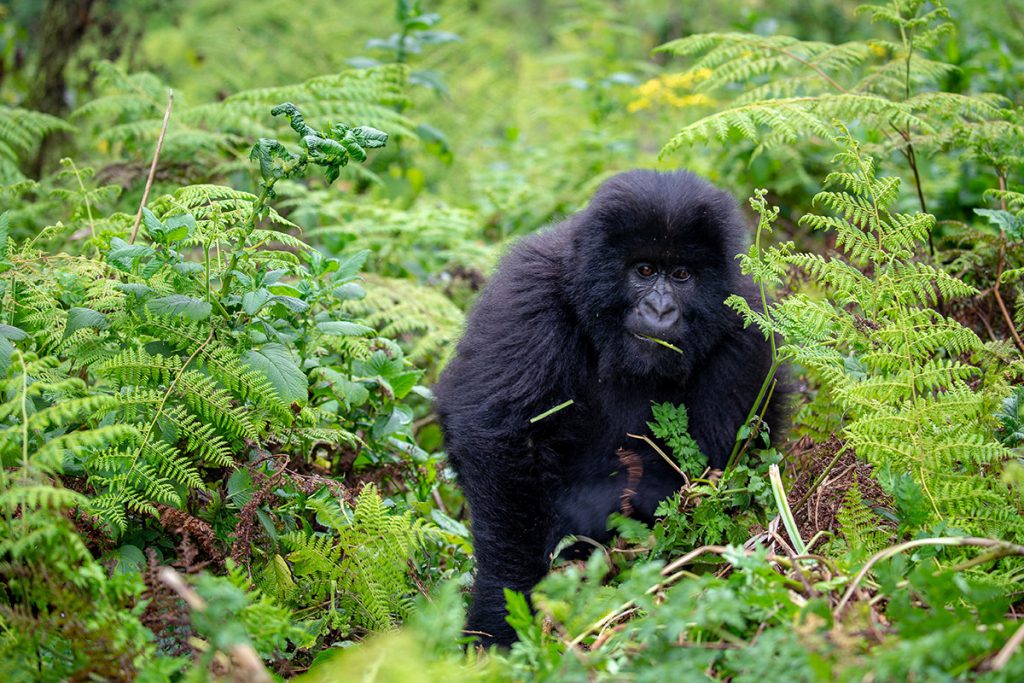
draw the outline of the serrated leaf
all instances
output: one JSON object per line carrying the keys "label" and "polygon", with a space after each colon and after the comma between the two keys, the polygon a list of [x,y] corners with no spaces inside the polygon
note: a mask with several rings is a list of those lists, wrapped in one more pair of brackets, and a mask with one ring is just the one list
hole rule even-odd
{"label": "serrated leaf", "polygon": [[275,295],[270,298],[271,303],[280,303],[293,312],[302,312],[308,309],[308,304],[300,299],[290,296]]}
{"label": "serrated leaf", "polygon": [[188,296],[179,294],[173,294],[148,300],[146,305],[150,312],[158,315],[171,316],[179,316],[194,321],[204,320],[211,315],[212,307],[208,302]]}
{"label": "serrated leaf", "polygon": [[264,373],[277,391],[280,398],[288,404],[295,403],[303,405],[308,401],[308,380],[286,347],[277,343],[270,343],[258,349],[252,349],[245,352],[244,357],[247,364],[254,369]]}
{"label": "serrated leaf", "polygon": [[339,261],[337,270],[331,278],[336,282],[345,282],[356,276],[364,266],[367,259],[371,253],[369,249],[364,249]]}
{"label": "serrated leaf", "polygon": [[241,301],[243,309],[247,314],[252,315],[256,313],[259,309],[271,299],[271,294],[265,289],[261,289],[249,292],[243,295]]}
{"label": "serrated leaf", "polygon": [[0,336],[0,374],[5,375],[9,368],[14,348],[10,341],[6,338]]}
{"label": "serrated leaf", "polygon": [[140,283],[119,283],[114,286],[118,290],[134,296],[138,298],[142,298],[154,292],[152,288]]}
{"label": "serrated leaf", "polygon": [[299,298],[303,294],[300,290],[293,286],[283,283],[274,284],[267,287],[268,291],[274,294]]}
{"label": "serrated leaf", "polygon": [[153,256],[155,252],[151,247],[144,245],[130,244],[119,238],[114,237],[111,241],[111,247],[106,256],[107,261],[122,270],[130,272],[135,266],[140,259]]}
{"label": "serrated leaf", "polygon": [[189,213],[185,213],[172,216],[166,218],[163,225],[166,231],[164,239],[168,242],[176,242],[187,238],[193,234],[196,228],[196,224],[194,216]]}
{"label": "serrated leaf", "polygon": [[9,232],[9,211],[4,211],[0,216],[0,257],[6,254]]}
{"label": "serrated leaf", "polygon": [[149,208],[143,207],[142,211],[143,217],[143,224],[150,238],[158,242],[164,242],[166,234],[166,230],[163,224]]}
{"label": "serrated leaf", "polygon": [[412,370],[400,374],[390,379],[390,384],[396,399],[402,399],[411,391],[422,374],[421,370]]}

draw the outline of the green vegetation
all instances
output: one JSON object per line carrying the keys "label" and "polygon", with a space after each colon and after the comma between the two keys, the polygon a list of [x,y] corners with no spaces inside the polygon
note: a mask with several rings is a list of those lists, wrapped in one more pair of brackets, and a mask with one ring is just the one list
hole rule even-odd
{"label": "green vegetation", "polygon": [[[613,2],[404,0],[363,4],[258,0],[235,7],[211,0],[47,2],[0,6],[0,678],[6,681],[533,680],[1024,681],[1024,340],[1024,5],[1020,3],[818,0],[797,5],[773,0],[674,7],[647,0]],[[775,449],[752,412],[723,473],[706,471],[682,407],[656,405],[650,432],[689,483],[662,504],[654,528],[617,516],[618,541],[582,562],[559,562],[532,598],[507,594],[519,643],[506,653],[468,651],[461,630],[473,563],[464,501],[448,472],[428,390],[454,346],[466,311],[506,244],[578,208],[607,175],[637,166],[692,169],[750,202],[753,246],[738,258],[763,291],[763,311],[732,297],[734,313],[764,332],[796,386],[792,431]]]}

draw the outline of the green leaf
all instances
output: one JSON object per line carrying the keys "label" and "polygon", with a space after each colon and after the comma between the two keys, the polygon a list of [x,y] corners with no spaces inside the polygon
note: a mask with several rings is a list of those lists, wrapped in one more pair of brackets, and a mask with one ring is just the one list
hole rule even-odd
{"label": "green leaf", "polygon": [[366,293],[362,286],[354,282],[349,282],[333,289],[333,293],[336,298],[343,300],[353,300],[365,298]]}
{"label": "green leaf", "polygon": [[325,334],[339,336],[365,336],[376,332],[373,328],[360,324],[348,321],[325,321],[317,324],[317,328]]}
{"label": "green leaf", "polygon": [[154,314],[166,316],[179,316],[194,321],[200,321],[210,316],[213,307],[208,302],[188,296],[179,294],[173,294],[152,299],[147,302],[147,308]]}
{"label": "green leaf", "polygon": [[240,509],[246,505],[252,498],[255,488],[253,484],[251,473],[246,469],[237,469],[229,477],[227,484],[227,497],[232,505]]}
{"label": "green leaf", "polygon": [[368,126],[361,126],[354,128],[351,132],[361,146],[368,149],[384,147],[389,137],[387,133]]}
{"label": "green leaf", "polygon": [[166,229],[162,223],[149,208],[143,207],[142,211],[143,217],[143,224],[148,235],[155,241],[163,243],[165,241]]}
{"label": "green leaf", "polygon": [[267,290],[274,294],[294,297],[299,298],[303,294],[300,290],[293,286],[285,283],[281,283],[268,286]]}
{"label": "green leaf", "polygon": [[364,266],[367,259],[371,253],[369,249],[364,249],[339,261],[338,268],[332,277],[335,282],[345,282],[356,276]]}
{"label": "green leaf", "polygon": [[77,330],[85,328],[105,329],[108,325],[106,317],[100,312],[87,308],[75,307],[68,310],[67,322],[64,333],[65,337],[69,336]]}
{"label": "green leaf", "polygon": [[152,257],[156,253],[151,247],[144,245],[130,244],[119,238],[114,237],[111,241],[111,248],[106,257],[107,261],[111,263],[116,267],[127,272],[131,272],[140,259]]}
{"label": "green leaf", "polygon": [[402,399],[409,393],[423,373],[419,370],[411,370],[395,376],[389,380],[396,399]]}
{"label": "green leaf", "polygon": [[166,230],[165,239],[168,242],[176,242],[187,238],[193,234],[196,228],[196,224],[194,216],[190,213],[185,213],[167,217],[164,222],[164,226]]}
{"label": "green leaf", "polygon": [[4,211],[0,216],[0,257],[4,256],[6,253],[9,234],[9,211]]}
{"label": "green leaf", "polygon": [[8,339],[4,337],[0,337],[0,374],[5,375],[9,369],[14,347]]}
{"label": "green leaf", "polygon": [[0,337],[13,341],[19,341],[24,339],[27,337],[27,333],[19,328],[11,325],[4,324],[0,324]]}
{"label": "green leaf", "polygon": [[265,289],[261,289],[249,292],[243,295],[241,301],[243,309],[247,314],[252,315],[256,313],[259,309],[271,299],[271,294]]}
{"label": "green leaf", "polygon": [[134,545],[128,544],[124,544],[113,551],[110,555],[114,561],[113,572],[115,575],[122,574],[131,574],[140,573],[146,565],[146,559],[141,549]]}
{"label": "green leaf", "polygon": [[277,391],[281,399],[289,404],[294,403],[304,405],[308,399],[308,381],[305,375],[299,367],[286,347],[277,343],[270,343],[258,349],[253,349],[245,352],[244,357],[247,364],[254,369],[263,372]]}
{"label": "green leaf", "polygon": [[281,304],[293,312],[302,312],[308,309],[308,304],[300,299],[294,297],[288,296],[275,295],[270,298],[270,303],[277,303]]}

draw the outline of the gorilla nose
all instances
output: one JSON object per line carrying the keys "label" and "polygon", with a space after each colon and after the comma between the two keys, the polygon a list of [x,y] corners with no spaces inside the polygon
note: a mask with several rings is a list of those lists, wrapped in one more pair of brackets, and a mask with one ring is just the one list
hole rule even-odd
{"label": "gorilla nose", "polygon": [[670,296],[648,296],[641,302],[640,311],[643,318],[654,327],[661,329],[665,329],[672,326],[676,321],[678,317],[678,307]]}

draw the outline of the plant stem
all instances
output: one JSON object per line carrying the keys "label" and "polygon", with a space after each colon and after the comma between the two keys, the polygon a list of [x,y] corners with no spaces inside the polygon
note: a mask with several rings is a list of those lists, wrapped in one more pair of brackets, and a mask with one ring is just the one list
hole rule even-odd
{"label": "plant stem", "polygon": [[168,102],[165,111],[161,130],[154,155],[151,164],[144,191],[136,217],[130,234],[129,243],[134,243],[136,238],[141,221],[144,208],[147,202],[150,190],[155,176],[155,172],[160,153],[163,145],[166,133],[173,101],[173,90],[168,90]]}

